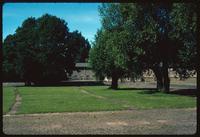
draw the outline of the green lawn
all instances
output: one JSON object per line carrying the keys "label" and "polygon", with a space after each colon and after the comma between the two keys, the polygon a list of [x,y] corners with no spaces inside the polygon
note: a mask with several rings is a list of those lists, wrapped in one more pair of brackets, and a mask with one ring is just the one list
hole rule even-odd
{"label": "green lawn", "polygon": [[[18,87],[18,90],[22,98],[22,102],[18,111],[18,113],[37,113],[56,112],[60,112],[95,111],[118,110],[131,109],[141,109],[164,108],[181,108],[196,107],[196,97],[190,97],[160,93],[155,93],[151,94],[149,91],[139,90],[112,90],[105,86],[84,86],[80,87]],[[8,101],[7,96],[10,96],[5,92],[13,93],[11,89],[7,88],[4,88],[4,101]],[[10,103],[3,103],[5,105],[12,104]],[[81,90],[85,90],[87,92],[81,92]],[[5,108],[8,106],[3,106]]]}
{"label": "green lawn", "polygon": [[12,87],[4,87],[3,90],[3,114],[7,113],[8,112],[10,108],[13,104],[15,100],[15,95],[14,88]]}
{"label": "green lawn", "polygon": [[160,92],[151,91],[147,90],[132,90],[127,89],[121,90],[122,89],[116,90],[109,89],[106,87],[81,87],[83,88],[90,92],[94,94],[100,95],[105,97],[114,101],[121,102],[120,104],[124,105],[129,106],[129,108],[145,109],[158,108],[183,108],[196,107],[196,99],[195,97],[181,96],[182,95],[167,94]]}

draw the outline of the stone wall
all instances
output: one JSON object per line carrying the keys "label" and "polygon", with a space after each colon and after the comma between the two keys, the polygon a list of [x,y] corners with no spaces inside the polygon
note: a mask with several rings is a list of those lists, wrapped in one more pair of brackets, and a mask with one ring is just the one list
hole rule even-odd
{"label": "stone wall", "polygon": [[93,70],[87,70],[89,69],[85,70],[73,71],[72,76],[71,74],[70,80],[95,80],[96,79],[95,76],[94,72],[91,71]]}
{"label": "stone wall", "polygon": [[[71,74],[70,80],[96,80],[96,78],[94,72],[90,69],[81,69],[78,71],[73,71],[72,76]],[[143,76],[144,76],[144,80],[146,81],[150,81],[155,80],[155,76],[152,70],[148,70],[150,71],[146,71]],[[169,75],[170,79],[177,79],[177,80],[179,79],[179,75],[174,71],[171,69],[169,69]],[[194,75],[191,76],[191,78],[196,78],[197,76],[197,75],[194,71]],[[123,79],[122,81],[131,81],[131,79],[129,78],[125,78],[127,79]],[[112,79],[105,78],[104,80],[106,81],[110,81]],[[136,80],[138,81],[142,80],[140,79]]]}

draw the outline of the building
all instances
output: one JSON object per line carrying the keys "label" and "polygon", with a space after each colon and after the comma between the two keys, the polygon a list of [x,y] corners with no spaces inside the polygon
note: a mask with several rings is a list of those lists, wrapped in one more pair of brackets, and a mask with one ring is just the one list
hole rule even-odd
{"label": "building", "polygon": [[75,68],[76,66],[76,70],[74,70],[70,78],[70,80],[96,80],[95,75],[90,66],[89,63],[76,63]]}
{"label": "building", "polygon": [[[93,72],[89,63],[76,63],[75,68],[76,66],[76,70],[74,70],[70,78],[70,80],[76,80],[91,81],[96,80],[95,73]],[[150,79],[151,80],[155,80],[155,76],[152,70],[149,70],[145,72],[144,71],[143,76],[144,80],[147,81]],[[168,71],[169,71],[169,75],[170,79],[176,78],[175,79],[179,78],[179,76],[175,71],[174,72],[172,68],[169,68]],[[195,71],[193,71],[194,74],[190,77],[195,78],[196,78],[197,75]],[[104,81],[111,81],[111,78],[109,78],[105,77]],[[122,80],[126,81],[130,81],[132,79],[128,78],[126,78]]]}

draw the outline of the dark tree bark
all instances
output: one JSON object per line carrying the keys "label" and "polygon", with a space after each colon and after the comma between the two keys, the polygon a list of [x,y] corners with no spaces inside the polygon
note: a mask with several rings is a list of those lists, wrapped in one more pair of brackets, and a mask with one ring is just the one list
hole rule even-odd
{"label": "dark tree bark", "polygon": [[161,69],[158,65],[153,68],[152,69],[156,77],[157,84],[157,88],[160,92],[163,88],[163,76],[161,70]]}
{"label": "dark tree bark", "polygon": [[119,79],[117,75],[113,74],[112,77],[112,81],[111,88],[113,89],[117,89],[118,87],[118,79]]}
{"label": "dark tree bark", "polygon": [[169,92],[170,88],[170,81],[168,73],[168,66],[167,62],[163,62],[163,66],[162,67],[158,66],[157,66],[152,69],[156,77],[157,85],[157,89],[160,91],[167,92],[165,93]]}
{"label": "dark tree bark", "polygon": [[170,88],[170,81],[168,71],[169,66],[168,63],[170,57],[171,57],[170,53],[171,53],[169,48],[170,42],[169,44],[169,40],[166,35],[165,37],[161,42],[161,46],[159,47],[162,47],[161,52],[162,66],[163,82],[163,87],[162,91],[166,93],[169,92]]}
{"label": "dark tree bark", "polygon": [[31,86],[31,82],[29,81],[25,81],[25,86]]}
{"label": "dark tree bark", "polygon": [[170,81],[168,71],[168,64],[165,60],[163,63],[163,69],[162,67],[163,73],[163,87],[162,91],[167,93],[168,92],[170,91]]}

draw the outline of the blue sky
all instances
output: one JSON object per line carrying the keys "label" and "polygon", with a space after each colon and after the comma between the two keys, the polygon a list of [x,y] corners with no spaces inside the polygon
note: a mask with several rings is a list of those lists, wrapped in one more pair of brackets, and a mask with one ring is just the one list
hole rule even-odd
{"label": "blue sky", "polygon": [[68,23],[68,27],[70,32],[77,30],[81,32],[83,36],[89,40],[89,41],[93,41],[94,40],[94,36],[96,33],[97,29],[101,27],[99,14],[98,11],[98,5],[100,5],[100,3],[7,3],[3,5],[3,40],[9,34],[14,34],[17,27],[21,25],[24,20],[28,17],[35,17],[37,18],[41,16],[46,13],[57,16],[58,17],[63,19]]}

